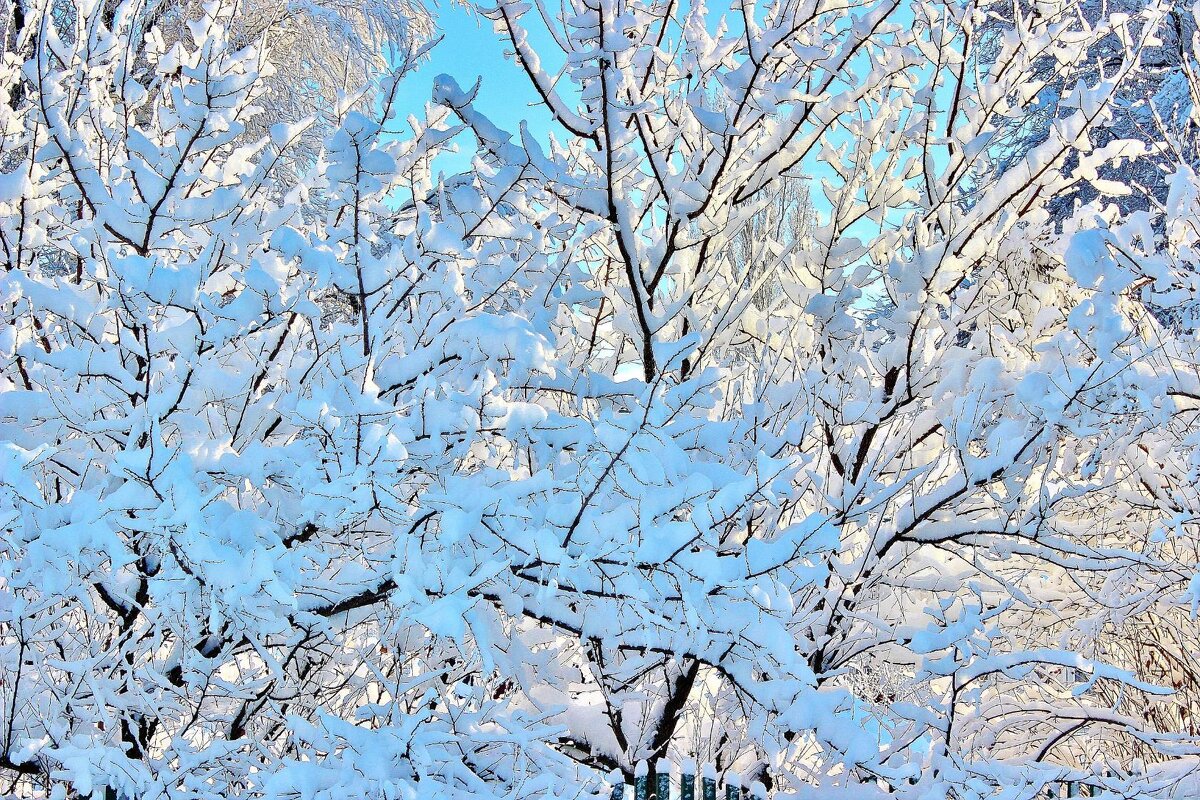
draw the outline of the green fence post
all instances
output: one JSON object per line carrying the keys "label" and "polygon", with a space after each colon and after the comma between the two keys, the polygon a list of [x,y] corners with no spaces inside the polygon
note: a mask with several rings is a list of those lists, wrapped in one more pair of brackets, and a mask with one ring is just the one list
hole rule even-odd
{"label": "green fence post", "polygon": [[635,775],[634,794],[635,800],[649,800],[649,787],[648,766],[645,761],[640,761],[636,764],[635,771]]}
{"label": "green fence post", "polygon": [[655,794],[656,800],[670,800],[671,763],[665,758],[660,758],[656,763],[656,783]]}
{"label": "green fence post", "polygon": [[683,761],[681,765],[680,788],[680,800],[695,800],[696,763],[694,759],[688,758]]}
{"label": "green fence post", "polygon": [[609,774],[608,781],[611,786],[610,800],[624,800],[625,789],[624,776],[620,769],[615,769]]}
{"label": "green fence post", "polygon": [[740,776],[727,772],[726,777],[726,800],[741,800],[742,791]]}
{"label": "green fence post", "polygon": [[[1081,788],[1084,795],[1089,798],[1095,798],[1099,792],[1099,788],[1098,784],[1089,781],[1084,783]],[[1100,764],[1093,762],[1089,771],[1091,776],[1099,776]]]}
{"label": "green fence post", "polygon": [[750,795],[753,800],[766,800],[767,794],[765,785],[761,782],[755,780],[750,787]]}
{"label": "green fence post", "polygon": [[716,771],[715,767],[711,762],[705,764],[703,768],[702,793],[702,800],[717,800]]}

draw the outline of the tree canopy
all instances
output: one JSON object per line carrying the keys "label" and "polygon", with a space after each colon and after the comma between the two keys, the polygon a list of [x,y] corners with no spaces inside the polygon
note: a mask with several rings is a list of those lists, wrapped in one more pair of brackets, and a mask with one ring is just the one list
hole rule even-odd
{"label": "tree canopy", "polygon": [[[680,2],[676,0],[503,0],[482,9],[550,113],[550,130],[504,130],[476,106],[488,82],[465,88],[443,75],[423,109],[397,107],[397,83],[421,53],[378,61],[382,41],[418,42],[407,8],[213,1],[203,6],[124,2],[21,4],[0,71],[0,664],[0,771],[19,795],[151,798],[574,798],[606,793],[606,781],[660,758],[697,758],[785,793],[875,786],[911,798],[1033,798],[1053,781],[1084,780],[1129,797],[1169,796],[1199,765],[1195,610],[1200,603],[1200,361],[1185,313],[1196,298],[1200,195],[1186,124],[1128,137],[1129,92],[1180,10],[1158,3],[1098,17],[1074,5],[935,0]],[[316,23],[344,32],[357,83],[332,90],[303,44]],[[1198,42],[1178,34],[1181,108],[1194,115]],[[1167,189],[1134,205],[1116,201],[1141,187],[1117,178],[1150,164]],[[1035,138],[1009,146],[1033,100],[1054,95]],[[439,158],[453,147],[473,153],[469,169],[445,176]],[[1105,70],[1084,69],[1100,46],[1111,52]],[[281,18],[252,25],[251,9]]]}

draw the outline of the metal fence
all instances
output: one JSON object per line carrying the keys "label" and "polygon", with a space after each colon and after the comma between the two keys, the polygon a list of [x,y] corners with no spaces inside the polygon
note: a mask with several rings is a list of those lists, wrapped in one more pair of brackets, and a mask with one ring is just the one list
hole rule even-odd
{"label": "metal fence", "polygon": [[[734,800],[771,800],[765,785],[758,782],[751,783],[749,787],[743,785],[739,776],[727,773],[723,784],[718,781],[716,768],[708,763],[699,772],[693,763],[685,763],[676,770],[669,761],[659,760],[652,777],[645,761],[638,764],[631,787],[620,773],[615,773],[609,781],[612,785],[611,800]],[[1075,781],[1063,781],[1049,785],[1040,796],[1042,799],[1095,797],[1101,787]],[[672,780],[676,773],[679,779]]]}
{"label": "metal fence", "polygon": [[661,759],[656,765],[655,775],[651,778],[647,764],[640,761],[635,772],[633,787],[628,786],[622,777],[614,776],[611,800],[669,800],[673,797],[686,800],[768,800],[767,790],[762,783],[756,782],[744,788],[737,776],[728,774],[723,787],[718,784],[716,768],[709,764],[697,772],[694,764],[686,763],[678,769],[677,794],[672,793],[672,763]]}

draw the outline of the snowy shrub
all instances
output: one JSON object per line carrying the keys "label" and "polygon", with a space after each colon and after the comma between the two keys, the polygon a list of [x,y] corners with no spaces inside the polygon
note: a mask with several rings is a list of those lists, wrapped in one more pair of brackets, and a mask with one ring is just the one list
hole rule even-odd
{"label": "snowy shrub", "polygon": [[[1193,769],[1197,736],[1158,723],[1180,673],[1121,649],[1127,632],[1161,622],[1186,643],[1197,546],[1200,380],[1193,338],[1147,309],[1177,306],[1196,295],[1196,175],[1181,164],[1167,209],[1126,215],[1094,203],[1057,222],[1049,206],[1105,166],[1143,152],[1140,141],[1092,145],[1162,14],[1149,8],[1114,77],[1065,90],[1042,142],[999,170],[991,139],[1041,89],[1045,54],[1073,64],[1114,31],[1057,16],[1023,19],[981,58],[973,35],[988,6],[888,0],[853,9],[823,0],[723,7],[624,0],[574,0],[564,12],[511,0],[487,10],[553,117],[551,136],[501,129],[475,107],[478,93],[442,76],[424,110],[396,109],[396,75],[371,83],[372,101],[338,106],[312,157],[310,124],[273,110],[269,44],[233,34],[236,4],[215,1],[187,18],[187,36],[146,32],[146,5],[79,3],[73,16],[33,7],[0,67],[0,305],[0,551],[0,768],[22,793],[189,798],[550,798],[599,794],[606,775],[660,757],[699,757],[778,791],[877,783],[915,797],[1033,797],[1048,781],[1093,779],[1122,792],[1163,792]],[[444,178],[437,159],[453,145],[475,153],[469,170]],[[1153,779],[1128,773],[1133,755],[1150,759]],[[411,111],[405,135],[386,124]]]}

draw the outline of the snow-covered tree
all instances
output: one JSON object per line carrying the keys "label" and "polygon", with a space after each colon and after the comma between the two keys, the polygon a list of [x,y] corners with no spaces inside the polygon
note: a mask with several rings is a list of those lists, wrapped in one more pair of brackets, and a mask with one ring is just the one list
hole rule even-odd
{"label": "snow-covered tree", "polygon": [[[688,631],[662,658],[627,639],[626,622],[585,649],[584,686],[602,699],[610,727],[589,744],[627,770],[635,759],[692,751],[765,774],[883,778],[894,785],[915,774],[908,747],[938,750],[919,790],[1008,783],[1008,758],[1033,758],[1071,724],[1097,742],[1144,726],[1094,694],[1065,692],[1040,678],[1045,670],[1079,662],[1097,679],[1155,695],[1135,674],[1081,662],[1081,640],[1049,635],[1043,616],[1069,601],[1080,629],[1130,613],[1121,585],[1158,588],[1139,600],[1176,601],[1188,570],[1126,529],[1124,465],[1142,461],[1138,431],[1166,424],[1152,374],[1171,384],[1171,367],[1160,360],[1148,375],[1134,369],[1160,348],[1161,333],[1124,291],[1096,285],[1105,248],[1092,246],[1092,221],[1058,234],[1048,208],[1099,168],[1142,153],[1136,142],[1094,147],[1159,17],[1089,27],[1064,18],[1023,20],[981,58],[974,48],[991,8],[877,3],[852,14],[820,3],[723,7],[581,2],[564,18],[539,5],[500,2],[490,13],[559,124],[558,143],[545,151],[523,134],[519,148],[479,117],[470,93],[449,85],[442,94],[493,158],[539,175],[567,212],[600,227],[596,249],[576,253],[600,298],[577,303],[560,350],[588,329],[593,368],[618,377],[634,364],[668,398],[687,386],[708,387],[687,406],[669,406],[642,454],[630,455],[646,428],[603,448],[598,478],[588,478],[570,532],[590,525],[605,550],[632,545],[649,551],[645,589],[616,589],[607,599],[627,611],[648,596],[658,632]],[[1046,53],[1071,66],[1111,36],[1124,43],[1121,63],[1100,83],[1064,91],[1048,137],[997,173],[991,142],[1031,99],[1054,87],[1041,65]],[[762,236],[751,257],[731,257],[785,175],[799,167],[818,177],[825,202],[814,234],[794,241]],[[908,665],[907,685],[859,696],[845,690],[855,673],[878,675],[883,665]],[[709,559],[722,566],[718,583],[689,598],[686,588]],[[666,490],[719,467],[732,473],[684,492],[664,508]],[[595,568],[574,604],[595,609],[605,570]],[[779,280],[783,292],[765,313],[751,302],[766,280]],[[617,477],[626,465],[654,489],[635,491]],[[847,732],[867,716],[877,720],[862,742]],[[563,49],[557,59],[529,44],[549,38]],[[592,560],[581,544],[570,569]],[[1032,708],[1024,718],[1008,713],[1013,702]],[[717,425],[714,447],[698,433]],[[740,356],[754,342],[758,358]]]}
{"label": "snow-covered tree", "polygon": [[[169,797],[580,798],[654,757],[696,757],[785,789],[880,781],[911,797],[1033,797],[1049,780],[1092,778],[1126,793],[1157,794],[1194,767],[1197,740],[1137,711],[1170,694],[1169,671],[1112,652],[1112,631],[1160,618],[1187,625],[1195,562],[1197,364],[1194,346],[1144,309],[1194,294],[1196,180],[1182,169],[1164,221],[1090,205],[1062,224],[1049,205],[1139,144],[1093,145],[1146,41],[1122,35],[1124,73],[1065,92],[1048,138],[997,174],[991,140],[1047,83],[1038,70],[1047,51],[1071,65],[1120,28],[1029,18],[980,60],[973,48],[986,6],[884,0],[854,9],[828,0],[721,6],[618,0],[576,0],[561,9],[507,0],[487,10],[554,118],[552,137],[502,130],[475,107],[477,92],[441,77],[425,110],[394,109],[395,80],[376,80],[370,100],[336,115],[313,158],[292,158],[308,128],[260,122],[276,77],[269,35],[247,36],[234,1],[205,5],[178,36],[130,3],[84,6],[64,19],[28,5],[29,53],[0,62],[0,87],[26,86],[0,106],[0,256],[3,260],[0,421],[0,768],[21,792]],[[1097,777],[1086,749],[1131,742],[1172,759],[1146,776]],[[431,167],[450,144],[477,149],[470,171],[443,179]],[[412,110],[410,137],[388,134],[385,116]],[[1153,31],[1155,10],[1128,31]]]}
{"label": "snow-covered tree", "polygon": [[[469,611],[468,593],[487,581],[492,566],[434,555],[439,546],[453,549],[450,507],[456,472],[472,473],[490,437],[491,403],[545,362],[541,340],[516,314],[497,315],[484,272],[466,277],[446,255],[464,235],[460,219],[438,223],[430,209],[399,219],[383,201],[394,188],[429,191],[428,161],[447,132],[435,122],[407,142],[383,141],[378,121],[353,112],[343,118],[308,179],[293,187],[273,185],[274,172],[304,128],[277,124],[264,139],[245,135],[268,87],[269,63],[256,46],[231,50],[228,30],[237,6],[214,4],[190,27],[190,38],[144,54],[155,70],[148,82],[128,78],[134,4],[117,9],[111,30],[93,9],[79,15],[69,37],[44,24],[35,56],[22,66],[33,90],[3,115],[4,393],[3,639],[5,671],[4,769],[32,783],[131,796],[283,796],[358,775],[362,793],[408,785],[425,797],[531,796],[564,773],[553,750],[528,746],[544,735],[538,715],[511,705],[500,687],[531,665],[487,610]],[[349,319],[331,318],[319,301],[331,292],[354,302]],[[493,636],[482,650],[469,641],[463,611]],[[314,211],[305,198],[319,190],[323,202]]]}
{"label": "snow-covered tree", "polygon": [[[232,6],[223,34],[230,48],[236,49],[253,44],[272,68],[259,76],[262,113],[249,123],[252,134],[261,135],[271,124],[314,121],[286,156],[287,160],[311,162],[340,116],[352,109],[365,110],[366,105],[378,99],[368,88],[384,76],[402,74],[417,64],[434,36],[432,8],[410,0],[240,0]],[[145,49],[164,50],[178,42],[194,47],[193,27],[202,21],[207,4],[198,0],[145,0],[139,3],[100,0],[93,12],[88,4],[54,0],[3,0],[0,4],[0,49],[22,59],[37,49],[43,25],[53,26],[60,37],[70,40],[84,20],[122,31],[132,51],[127,76],[148,86],[154,73],[154,64],[138,56]],[[8,91],[12,102],[24,94],[28,85],[17,76]]]}
{"label": "snow-covered tree", "polygon": [[[1099,182],[1085,181],[1051,205],[1054,214],[1061,219],[1068,218],[1079,203],[1102,198],[1128,211],[1159,207],[1165,201],[1173,162],[1182,157],[1193,166],[1200,164],[1200,140],[1194,118],[1190,83],[1198,65],[1192,43],[1197,31],[1193,12],[1183,3],[1148,3],[1141,0],[1085,0],[1067,3],[1019,0],[995,4],[983,31],[982,53],[985,59],[995,40],[1012,32],[1015,19],[1031,16],[1070,21],[1088,27],[1106,25],[1109,20],[1127,18],[1130,32],[1145,39],[1136,68],[1123,81],[1117,93],[1113,116],[1099,136],[1099,143],[1130,138],[1148,146],[1141,156],[1099,168]],[[1121,32],[1115,30],[1095,41],[1086,58],[1067,64],[1057,59],[1055,52],[1043,52],[1039,72],[1049,88],[1032,99],[1021,116],[1007,120],[995,146],[1005,151],[998,160],[1001,168],[1007,158],[1018,158],[1045,139],[1052,119],[1060,113],[1059,101],[1065,90],[1080,81],[1091,84],[1126,68]],[[1146,6],[1155,11],[1150,16],[1141,13]],[[1149,23],[1151,31],[1140,29]]]}

